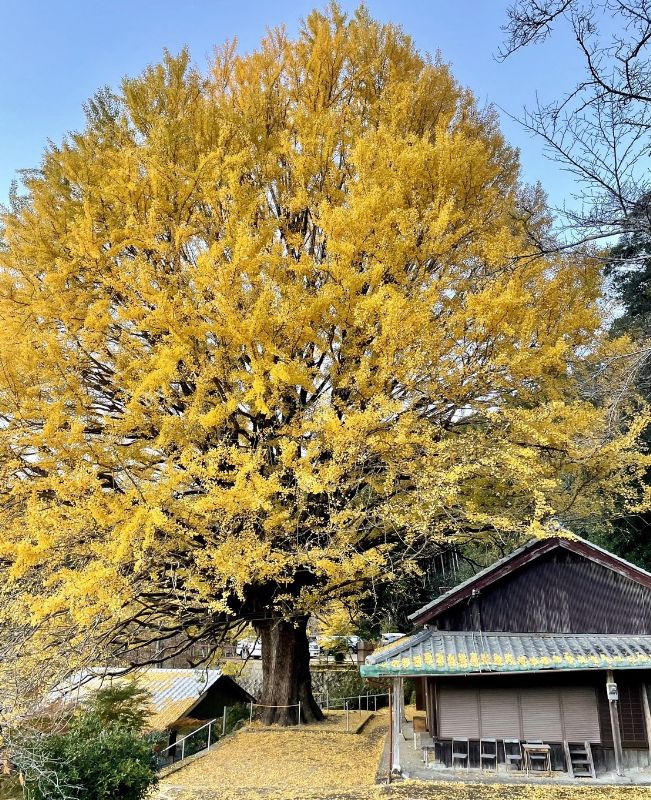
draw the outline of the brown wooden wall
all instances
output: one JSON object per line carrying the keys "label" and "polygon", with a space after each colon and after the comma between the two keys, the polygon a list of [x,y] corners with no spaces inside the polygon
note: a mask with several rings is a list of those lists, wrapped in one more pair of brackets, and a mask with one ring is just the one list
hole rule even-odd
{"label": "brown wooden wall", "polygon": [[[599,671],[582,672],[554,673],[544,675],[538,673],[530,675],[502,675],[449,677],[437,679],[427,678],[428,696],[435,698],[437,685],[463,686],[464,688],[485,687],[489,686],[505,688],[512,687],[524,690],[528,687],[559,686],[593,686],[596,692],[601,741],[602,748],[612,748],[613,744],[610,715],[606,693],[606,674]],[[624,671],[614,673],[619,691],[619,717],[623,748],[647,748],[647,740],[641,691],[642,682],[651,683],[651,673],[642,671]],[[428,722],[435,724],[436,707],[434,703],[434,708],[428,709]]]}
{"label": "brown wooden wall", "polygon": [[[619,698],[618,706],[619,710],[620,729],[623,748],[644,748],[647,743],[643,705],[640,679],[633,676],[629,677],[618,672],[615,677],[618,686]],[[608,701],[604,691],[597,693],[602,743],[606,747],[613,747],[613,740]],[[651,676],[647,676],[648,681]]]}
{"label": "brown wooden wall", "polygon": [[492,585],[481,589],[477,596],[464,600],[432,621],[432,625],[442,630],[476,630],[513,632],[651,634],[651,591],[628,578],[565,549],[559,549],[542,557]]}

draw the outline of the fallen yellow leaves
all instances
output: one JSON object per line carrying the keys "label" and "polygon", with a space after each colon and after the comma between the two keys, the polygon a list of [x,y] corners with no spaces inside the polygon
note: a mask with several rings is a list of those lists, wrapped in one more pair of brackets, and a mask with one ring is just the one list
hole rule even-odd
{"label": "fallen yellow leaves", "polygon": [[239,790],[227,787],[209,790],[205,789],[171,790],[161,793],[160,800],[650,800],[651,788],[603,786],[576,786],[486,785],[413,781],[405,781],[386,786],[372,786],[356,789],[312,790]]}
{"label": "fallen yellow leaves", "polygon": [[651,788],[639,787],[587,786],[551,786],[547,784],[533,785],[486,785],[455,783],[442,783],[415,781],[406,781],[387,787],[377,787],[377,794],[364,796],[364,800],[379,800],[383,798],[394,800],[463,800],[651,800]]}
{"label": "fallen yellow leaves", "polygon": [[[379,715],[367,724],[362,735],[350,735],[338,728],[339,718],[335,716],[334,730],[326,728],[322,731],[292,729],[248,732],[242,731],[229,738],[209,754],[170,776],[163,786],[209,788],[226,787],[236,791],[264,789],[268,793],[277,789],[282,791],[305,790],[311,791],[351,789],[373,785],[387,729],[386,715]],[[351,724],[356,715],[351,713]]]}
{"label": "fallen yellow leaves", "polygon": [[308,726],[304,728],[242,731],[224,741],[209,754],[171,775],[161,783],[156,800],[651,800],[651,787],[609,786],[575,786],[480,784],[473,783],[429,781],[398,781],[388,786],[374,783],[387,732],[388,718],[386,712],[380,712],[367,723],[360,735],[347,734],[339,729],[343,715],[333,713],[327,726]]}
{"label": "fallen yellow leaves", "polygon": [[[377,713],[361,710],[350,710],[348,713],[344,711],[325,711],[325,720],[302,725],[296,732],[329,733],[345,733],[356,734],[366,727],[368,722],[375,717]],[[287,729],[275,726],[265,727],[260,723],[254,722],[250,728],[253,732],[272,733],[284,733]]]}

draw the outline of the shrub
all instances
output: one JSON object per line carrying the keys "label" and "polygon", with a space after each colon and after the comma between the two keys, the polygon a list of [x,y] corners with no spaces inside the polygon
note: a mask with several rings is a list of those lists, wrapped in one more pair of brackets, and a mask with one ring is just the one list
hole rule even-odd
{"label": "shrub", "polygon": [[240,703],[233,706],[228,707],[226,718],[226,734],[230,733],[237,729],[239,723],[242,721],[248,722],[249,718],[249,705]]}
{"label": "shrub", "polygon": [[143,734],[142,730],[146,716],[145,695],[133,684],[102,690],[95,694],[88,704],[72,713],[61,731],[47,732],[33,738],[22,749],[27,763],[22,765],[27,797],[33,800],[141,800],[157,782],[156,765],[154,749],[155,737]]}

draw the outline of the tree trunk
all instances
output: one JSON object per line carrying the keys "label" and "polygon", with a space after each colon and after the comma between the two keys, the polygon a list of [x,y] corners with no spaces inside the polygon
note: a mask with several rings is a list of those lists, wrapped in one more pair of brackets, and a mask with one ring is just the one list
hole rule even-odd
{"label": "tree trunk", "polygon": [[265,724],[294,725],[299,723],[299,701],[301,723],[320,721],[325,717],[313,696],[309,662],[309,647],[307,633],[307,617],[302,617],[293,621],[289,621],[277,618],[255,622],[255,629],[261,639],[262,655],[263,689],[259,704],[257,717]]}

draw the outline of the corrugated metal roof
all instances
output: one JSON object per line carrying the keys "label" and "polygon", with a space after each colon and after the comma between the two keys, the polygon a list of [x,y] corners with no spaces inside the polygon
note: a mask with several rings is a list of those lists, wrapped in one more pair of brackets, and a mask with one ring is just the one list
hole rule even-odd
{"label": "corrugated metal roof", "polygon": [[508,672],[573,671],[581,670],[651,668],[651,635],[642,636],[598,634],[524,634],[485,632],[451,632],[426,629],[413,636],[402,639],[368,656],[360,672],[365,677],[472,674]]}
{"label": "corrugated metal roof", "polygon": [[141,669],[125,674],[123,670],[96,668],[73,677],[63,694],[70,696],[74,693],[81,697],[86,693],[109,685],[113,682],[137,679],[139,686],[151,695],[150,703],[152,712],[148,725],[153,730],[164,730],[189,713],[205,694],[222,676],[222,671],[218,669],[169,669],[153,668]]}

